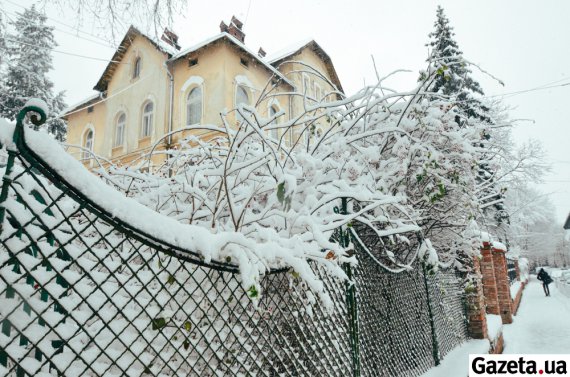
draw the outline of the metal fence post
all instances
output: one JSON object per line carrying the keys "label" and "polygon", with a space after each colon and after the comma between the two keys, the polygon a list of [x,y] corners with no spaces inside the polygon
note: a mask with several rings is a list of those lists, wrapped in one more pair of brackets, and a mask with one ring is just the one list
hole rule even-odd
{"label": "metal fence post", "polygon": [[425,262],[421,262],[424,280],[424,285],[426,293],[427,301],[428,312],[430,324],[432,340],[432,352],[434,360],[436,366],[440,364],[439,349],[435,325],[434,316],[432,308],[428,283],[428,279],[426,267]]}
{"label": "metal fence post", "polygon": [[[356,293],[356,287],[352,280],[353,276],[350,264],[346,263],[344,267],[348,278],[350,281],[345,283],[346,287],[347,311],[348,311],[349,319],[350,342],[352,355],[353,375],[355,377],[360,377],[360,364],[359,341],[359,336],[358,315]],[[350,240],[350,235],[349,230],[342,229],[339,229],[340,234],[339,241],[342,247],[348,247]],[[347,198],[342,198],[340,213],[343,214],[347,214]]]}
{"label": "metal fence post", "polygon": [[[5,171],[3,178],[3,182],[2,189],[0,193],[0,232],[2,231],[4,219],[5,219],[5,209],[3,204],[6,200],[8,196],[8,192],[11,181],[10,175],[12,174],[12,170],[14,165],[15,156],[15,152],[11,151],[8,151],[8,159]],[[7,318],[2,321],[1,328],[2,333],[7,336],[10,336],[11,330],[11,323]],[[1,349],[0,352],[0,364],[7,368],[8,360],[8,355],[5,349]],[[8,285],[6,292],[6,298],[14,298],[15,294],[12,288]]]}

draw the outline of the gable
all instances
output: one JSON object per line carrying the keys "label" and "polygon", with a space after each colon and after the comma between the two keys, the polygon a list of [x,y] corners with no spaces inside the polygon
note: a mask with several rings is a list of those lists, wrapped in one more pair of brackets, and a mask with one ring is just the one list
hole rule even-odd
{"label": "gable", "polygon": [[[296,61],[294,60],[304,61],[310,65],[315,64],[315,68],[325,68],[321,72],[329,77],[332,82],[340,92],[344,93],[342,86],[333,64],[329,56],[314,40],[307,41],[303,42],[297,46],[294,46],[287,51],[283,51],[272,56],[267,59],[270,64],[278,69],[281,64],[288,61]],[[316,57],[317,61],[313,61],[312,57]]]}
{"label": "gable", "polygon": [[124,59],[131,46],[137,41],[144,40],[148,46],[148,48],[157,51],[165,57],[165,60],[177,51],[172,47],[161,41],[155,41],[141,32],[135,27],[131,26],[124,37],[104,71],[97,83],[93,89],[102,92],[106,91],[110,82],[119,68],[121,64],[129,64],[129,62]]}

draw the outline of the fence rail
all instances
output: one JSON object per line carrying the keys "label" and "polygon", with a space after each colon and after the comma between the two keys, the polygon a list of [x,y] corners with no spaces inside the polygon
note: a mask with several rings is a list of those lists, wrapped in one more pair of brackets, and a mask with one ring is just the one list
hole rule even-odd
{"label": "fence rail", "polygon": [[[164,376],[185,375],[208,376],[418,376],[437,363],[451,350],[468,338],[461,280],[453,269],[435,271],[416,261],[415,269],[396,274],[386,270],[356,244],[357,267],[345,266],[354,283],[340,282],[314,264],[313,269],[323,282],[333,301],[333,310],[329,312],[303,287],[304,283],[289,271],[274,271],[263,278],[261,298],[253,300],[258,293],[243,289],[234,265],[221,263],[206,264],[190,250],[177,250],[113,218],[64,180],[26,145],[22,131],[24,114],[31,110],[41,113],[41,109],[27,108],[19,116],[14,139],[16,147],[10,150],[0,198],[2,227],[0,237],[0,375],[19,376],[45,375],[64,376]],[[338,230],[338,242],[348,242],[348,234]]]}

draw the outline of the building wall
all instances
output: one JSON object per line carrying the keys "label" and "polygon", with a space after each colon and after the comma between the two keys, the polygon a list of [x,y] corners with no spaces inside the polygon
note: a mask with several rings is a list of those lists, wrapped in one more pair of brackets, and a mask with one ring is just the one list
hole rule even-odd
{"label": "building wall", "polygon": [[[325,102],[331,101],[335,99],[332,95],[324,96],[335,89],[330,85],[331,78],[328,72],[327,67],[323,61],[315,52],[308,48],[305,48],[299,53],[285,60],[300,61],[306,64],[294,63],[288,63],[280,65],[279,69],[288,79],[292,81],[301,95],[295,95],[291,100],[291,111],[294,116],[301,114],[305,111],[306,107],[314,105],[316,101]],[[311,143],[315,140],[318,134],[323,132],[328,125],[323,118],[306,130],[301,126],[295,128],[292,136],[295,141],[301,137],[300,143],[303,144],[309,139]],[[320,76],[324,76],[326,80]],[[319,87],[316,91],[315,87]]]}
{"label": "building wall", "polygon": [[76,158],[81,160],[82,150],[73,146],[84,146],[85,144],[84,140],[88,131],[91,130],[94,132],[94,141],[95,153],[99,153],[98,149],[104,142],[106,136],[101,127],[101,125],[105,124],[106,114],[106,107],[105,102],[93,105],[93,111],[89,112],[87,108],[72,114],[68,116],[67,142],[70,146],[67,151]]}
{"label": "building wall", "polygon": [[[84,135],[89,127],[94,130],[94,153],[108,159],[127,164],[137,160],[155,144],[161,141],[160,148],[167,142],[170,84],[166,63],[167,55],[157,50],[145,37],[137,37],[128,49],[108,85],[106,100],[95,106],[90,114],[86,108],[68,116],[68,144],[85,145]],[[251,106],[256,105],[262,117],[268,117],[270,105],[286,113],[279,117],[277,123],[285,122],[304,109],[303,98],[292,98],[289,93],[295,89],[283,82],[272,94],[282,93],[257,103],[261,95],[271,87],[268,83],[272,77],[272,72],[256,59],[252,58],[238,47],[222,39],[194,53],[168,64],[174,78],[172,125],[174,132],[187,126],[187,98],[192,89],[200,86],[202,90],[202,112],[201,125],[222,126],[220,112],[233,110],[236,106],[236,94],[238,86],[246,88]],[[303,91],[304,78],[308,78],[310,102],[314,103],[314,84],[318,85],[324,93],[332,89],[327,83],[316,75],[287,74],[293,70],[308,70],[300,64],[289,64],[279,68],[294,84],[298,91]],[[306,49],[291,59],[304,61],[328,77],[326,66],[313,51]],[[148,101],[152,101],[154,105],[152,134],[148,137],[141,137],[143,108]],[[122,112],[126,113],[125,142],[119,146],[114,146],[118,115]],[[175,133],[172,139],[174,143],[191,134],[207,139],[216,136],[215,132],[203,130],[194,130]],[[139,78],[133,78],[133,68],[136,57],[142,58]],[[232,111],[226,116],[232,127],[237,125],[236,112]],[[284,140],[290,144],[292,137],[299,138],[302,132],[298,129],[294,135],[286,135]],[[70,148],[71,153],[78,158],[82,155]],[[278,137],[284,133],[279,129]],[[94,163],[90,161],[89,166],[93,167]]]}
{"label": "building wall", "polygon": [[[145,38],[137,37],[128,49],[114,73],[113,77],[108,86],[106,100],[94,106],[90,114],[87,108],[72,114],[68,115],[68,144],[84,145],[84,138],[87,128],[93,127],[95,136],[94,145],[94,152],[98,155],[115,160],[122,160],[129,155],[125,162],[138,157],[165,134],[167,125],[168,109],[168,79],[164,63],[168,57],[159,51]],[[150,137],[142,137],[142,117],[143,107],[148,101],[152,101],[154,109],[153,114],[153,123]],[[123,145],[114,147],[116,133],[115,129],[118,117],[122,111],[126,116],[126,124]],[[134,62],[137,57],[141,57],[141,69],[138,77],[133,79],[133,72]],[[74,153],[78,158],[81,154]]]}
{"label": "building wall", "polygon": [[[199,85],[202,89],[203,97],[202,119],[201,124],[221,126],[221,111],[232,111],[236,106],[236,92],[239,85],[246,88],[251,106],[257,102],[272,74],[257,61],[240,52],[238,48],[221,41],[201,51],[199,55],[191,55],[185,58],[177,60],[172,67],[174,78],[174,103],[173,130],[185,128],[187,117],[186,100],[190,92]],[[270,103],[274,105],[288,113],[289,96],[280,96],[280,98],[262,101],[258,107],[260,114],[267,116]],[[230,124],[236,126],[236,112],[231,112],[226,116]],[[212,136],[212,132],[204,131],[195,131],[194,134],[204,137]],[[283,83],[278,89],[279,93],[292,90]],[[175,141],[189,132],[182,132],[174,136]],[[197,65],[189,66],[189,61],[197,59]],[[241,64],[241,58],[246,62],[247,66]],[[280,121],[284,121],[286,117],[284,115]]]}

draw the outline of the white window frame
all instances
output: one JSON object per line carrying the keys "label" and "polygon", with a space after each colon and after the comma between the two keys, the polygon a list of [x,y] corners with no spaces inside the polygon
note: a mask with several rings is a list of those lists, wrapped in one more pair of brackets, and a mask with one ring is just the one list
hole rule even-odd
{"label": "white window frame", "polygon": [[140,56],[136,56],[134,60],[133,67],[132,75],[132,79],[136,79],[140,77],[142,63],[142,59]]}
{"label": "white window frame", "polygon": [[[141,138],[151,137],[153,131],[154,113],[154,102],[149,100],[144,103],[142,109],[142,113],[141,134]],[[146,109],[148,105],[151,105],[152,107],[151,111],[147,111]]]}
{"label": "white window frame", "polygon": [[[123,146],[125,141],[125,136],[126,124],[127,118],[125,112],[120,111],[116,118],[115,127],[115,131],[113,147],[115,148],[118,147]],[[123,120],[121,123],[121,118],[123,118]]]}
{"label": "white window frame", "polygon": [[[238,106],[243,103],[243,104],[248,105],[250,104],[250,96],[251,98],[249,91],[245,85],[241,84],[237,84],[236,86],[235,95],[235,100],[234,100],[236,111],[236,119],[238,123],[242,123],[245,119],[242,116],[237,110]],[[241,88],[246,97],[246,102],[238,102],[239,99],[238,94],[240,90]]]}
{"label": "white window frame", "polygon": [[303,94],[310,98],[311,95],[311,89],[310,80],[309,76],[305,73],[302,74],[303,86]]}
{"label": "white window frame", "polygon": [[[202,120],[203,114],[203,103],[204,105],[203,97],[204,99],[203,87],[200,85],[194,87],[189,90],[185,100],[186,106],[186,125],[189,126],[195,124],[200,124]],[[190,106],[195,104],[196,102],[200,105],[194,108],[199,110],[199,116],[196,122],[191,122],[190,115]],[[199,97],[193,98],[194,103],[190,103],[190,95],[196,90],[200,91]]]}
{"label": "white window frame", "polygon": [[[268,110],[268,115],[270,119],[280,111],[278,105],[276,104],[270,104]],[[270,135],[273,139],[278,140],[279,138],[279,129],[275,128],[270,130]],[[279,124],[279,118],[274,118],[269,125],[272,125],[271,126]],[[274,112],[272,115],[272,111]]]}
{"label": "white window frame", "polygon": [[315,101],[320,102],[322,98],[322,89],[320,85],[315,81],[314,84],[314,95]]}
{"label": "white window frame", "polygon": [[[89,127],[84,131],[83,136],[83,140],[82,145],[84,149],[82,152],[82,160],[86,160],[91,158],[94,150],[94,131],[92,127]],[[91,138],[88,138],[89,135],[91,135]],[[87,152],[90,151],[91,153]]]}

